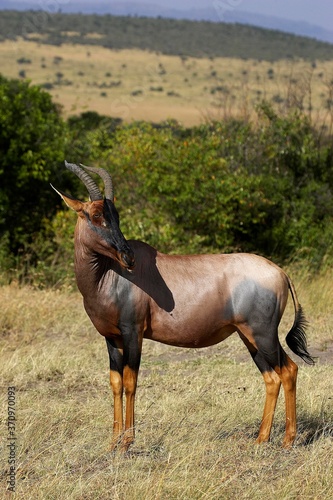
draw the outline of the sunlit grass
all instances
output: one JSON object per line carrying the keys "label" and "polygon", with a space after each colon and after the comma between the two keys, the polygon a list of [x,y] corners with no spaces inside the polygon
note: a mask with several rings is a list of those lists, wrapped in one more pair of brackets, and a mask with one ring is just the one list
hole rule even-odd
{"label": "sunlit grass", "polygon": [[[282,394],[279,400],[270,443],[261,447],[254,444],[263,408],[264,388],[261,376],[238,339],[230,339],[217,346],[201,350],[188,350],[172,348],[151,342],[145,343],[137,396],[136,415],[137,438],[128,455],[110,454],[109,449],[112,427],[112,402],[108,373],[108,357],[104,340],[95,331],[83,310],[79,294],[48,290],[44,291],[9,286],[0,288],[2,311],[0,319],[0,343],[2,428],[6,430],[7,386],[16,386],[17,446],[16,492],[19,499],[63,498],[68,499],[108,498],[117,499],[191,499],[212,498],[329,499],[333,488],[332,421],[333,410],[332,387],[332,358],[319,359],[315,368],[300,363],[298,385],[298,434],[294,448],[287,452],[281,448],[284,432],[284,407]],[[332,294],[332,279],[327,275],[310,280],[303,278],[295,279],[297,290],[311,323],[309,342],[320,356],[324,345],[332,341],[332,314],[327,300]],[[7,452],[4,446],[1,453],[3,479],[0,494],[4,498]],[[292,308],[287,314],[286,324],[292,318]],[[280,335],[283,339],[288,328],[282,327]]]}
{"label": "sunlit grass", "polygon": [[[309,62],[284,60],[274,62],[225,58],[201,58],[172,56],[140,50],[112,50],[99,46],[77,45],[64,44],[59,47],[19,39],[15,41],[0,42],[1,71],[4,76],[13,78],[27,77],[33,84],[46,85],[54,100],[62,105],[66,116],[89,110],[130,121],[134,119],[157,122],[171,118],[178,120],[189,126],[199,123],[208,118],[221,119],[232,116],[246,117],[253,112],[255,105],[265,100],[273,102],[282,108],[294,105],[310,115],[314,123],[326,121],[328,125],[332,125],[332,118],[328,107],[332,83],[333,61],[319,61],[314,64]],[[30,63],[18,63],[23,60]]]}

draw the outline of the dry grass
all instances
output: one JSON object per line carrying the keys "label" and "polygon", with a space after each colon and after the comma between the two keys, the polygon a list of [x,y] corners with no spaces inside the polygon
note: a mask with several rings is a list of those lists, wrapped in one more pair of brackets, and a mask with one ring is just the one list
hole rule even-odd
{"label": "dry grass", "polygon": [[[16,386],[16,492],[19,499],[209,499],[229,498],[256,499],[330,499],[333,491],[332,424],[333,406],[332,277],[332,273],[311,279],[305,274],[295,279],[300,298],[310,322],[309,335],[310,351],[320,358],[315,368],[300,363],[298,394],[299,431],[295,447],[287,453],[281,447],[284,429],[283,397],[279,402],[271,444],[257,447],[253,445],[262,413],[264,388],[261,377],[237,337],[206,350],[183,350],[147,342],[144,347],[137,401],[137,438],[129,456],[108,453],[112,427],[112,401],[108,378],[108,356],[104,341],[94,330],[83,310],[81,298],[78,294],[49,290],[40,291],[13,285],[0,288],[1,311],[0,322],[1,404],[2,432],[0,497],[5,497],[7,461],[7,387]],[[176,118],[189,125],[196,123],[209,113],[244,113],[255,99],[281,94],[292,77],[301,92],[311,79],[313,114],[321,109],[326,82],[332,77],[333,62],[321,63],[315,69],[304,63],[274,63],[217,59],[192,59],[182,62],[180,58],[135,51],[111,51],[100,47],[74,46],[55,47],[20,41],[0,43],[1,73],[14,78],[22,68],[33,83],[53,82],[58,71],[73,85],[58,85],[52,92],[56,100],[63,103],[66,115],[90,109],[129,120],[134,118],[158,121],[169,117]],[[292,320],[292,309],[290,304],[280,329],[283,338]],[[219,103],[211,88],[221,84],[228,90]],[[100,89],[95,84],[120,80],[120,87]],[[32,60],[31,64],[20,65],[15,62],[22,56]],[[267,78],[270,68],[274,68],[274,79]],[[60,56],[62,60],[54,65],[54,58]],[[132,96],[134,90],[141,90],[142,94]],[[162,85],[163,91],[149,90]],[[176,92],[179,96],[168,96],[168,92]]]}
{"label": "dry grass", "polygon": [[[20,40],[16,42],[8,41],[0,43],[1,72],[6,76],[17,78],[20,71],[24,70],[27,78],[37,84],[54,83],[58,81],[57,73],[63,76],[50,92],[56,101],[62,104],[66,115],[92,110],[126,120],[142,119],[156,122],[174,117],[188,126],[198,123],[207,117],[221,118],[232,115],[246,115],[252,112],[254,104],[264,99],[272,100],[284,107],[286,103],[304,106],[306,111],[311,104],[313,120],[327,120],[326,101],[332,97],[328,94],[332,88],[333,61],[318,62],[316,67],[305,61],[279,61],[274,63],[259,61],[222,58],[206,59],[188,58],[184,60],[177,56],[169,56],[138,50],[126,50],[116,51],[97,46],[65,45],[60,47]],[[30,64],[16,63],[23,58],[30,60]]]}
{"label": "dry grass", "polygon": [[[19,499],[129,499],[217,499],[222,498],[263,499],[330,499],[333,487],[332,424],[333,406],[332,392],[333,358],[326,355],[332,342],[333,317],[331,309],[332,274],[310,280],[304,276],[295,280],[303,304],[311,321],[309,332],[310,345],[322,357],[314,368],[300,363],[298,394],[299,431],[295,447],[287,453],[281,447],[284,429],[283,396],[278,406],[271,444],[260,446],[253,445],[263,407],[263,385],[260,375],[236,337],[210,349],[188,350],[172,348],[151,342],[145,344],[137,398],[137,438],[129,456],[108,453],[112,427],[112,401],[108,380],[108,358],[103,339],[94,331],[82,308],[80,296],[76,293],[41,291],[11,286],[0,288],[2,311],[0,319],[0,360],[2,368],[1,388],[2,436],[6,439],[7,386],[16,386],[16,457],[17,461],[16,492]],[[3,480],[0,495],[4,499],[8,450],[3,445],[1,453]],[[292,320],[292,310],[288,308],[286,323]],[[283,336],[288,326],[283,326]]]}

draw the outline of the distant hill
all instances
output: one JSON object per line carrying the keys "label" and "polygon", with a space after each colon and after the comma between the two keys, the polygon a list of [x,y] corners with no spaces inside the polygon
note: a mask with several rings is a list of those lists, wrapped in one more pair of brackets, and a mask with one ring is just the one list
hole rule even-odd
{"label": "distant hill", "polygon": [[63,43],[96,44],[115,49],[136,48],[173,55],[200,57],[224,57],[252,59],[272,61],[282,59],[327,60],[333,58],[333,45],[308,38],[241,24],[233,23],[182,20],[146,17],[114,16],[110,15],[50,13],[43,11],[16,11],[2,10],[0,18],[0,40],[22,36],[43,43],[59,45]]}
{"label": "distant hill", "polygon": [[[67,13],[100,14],[98,15],[110,14],[119,16],[160,17],[173,19],[204,20],[215,22],[222,22],[244,24],[249,25],[286,32],[327,42],[333,43],[333,30],[327,30],[319,26],[300,21],[298,22],[289,20],[282,17],[278,17],[249,12],[242,10],[238,4],[237,8],[232,8],[232,2],[207,2],[207,6],[203,8],[183,9],[180,2],[179,8],[175,9],[167,6],[154,5],[154,0],[144,1],[137,3],[129,1],[111,1],[106,0],[102,1],[89,0],[73,2],[52,2],[38,3],[45,12],[54,12],[57,10]],[[1,5],[2,9],[17,10],[26,10],[38,5],[37,0],[35,2],[28,0],[2,0]]]}

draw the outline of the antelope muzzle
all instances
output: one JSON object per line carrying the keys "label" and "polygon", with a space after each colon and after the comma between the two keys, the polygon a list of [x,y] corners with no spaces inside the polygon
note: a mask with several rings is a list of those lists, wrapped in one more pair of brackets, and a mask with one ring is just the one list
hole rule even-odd
{"label": "antelope muzzle", "polygon": [[118,257],[119,261],[122,266],[123,267],[129,271],[132,271],[135,266],[135,260],[133,251],[132,251],[129,246],[128,248],[122,250],[118,252]]}

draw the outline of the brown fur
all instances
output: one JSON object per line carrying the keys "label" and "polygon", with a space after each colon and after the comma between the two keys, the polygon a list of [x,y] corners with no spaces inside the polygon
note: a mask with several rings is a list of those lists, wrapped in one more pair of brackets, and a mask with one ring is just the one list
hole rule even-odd
{"label": "brown fur", "polygon": [[[300,345],[303,350],[294,352],[311,360],[306,350],[303,318],[294,287],[283,270],[263,257],[251,254],[189,255],[165,255],[141,241],[126,241],[115,221],[109,218],[116,212],[112,205],[104,206],[104,200],[83,203],[59,192],[63,199],[79,215],[75,233],[75,269],[78,286],[83,296],[85,309],[96,328],[107,340],[110,359],[110,381],[114,396],[114,419],[112,447],[120,446],[126,451],[134,439],[134,404],[143,337],[149,339],[175,346],[196,348],[210,346],[224,340],[234,332],[238,332],[262,374],[266,387],[266,402],[257,442],[263,442],[269,439],[276,403],[281,383],[284,387],[286,406],[286,433],[283,446],[290,447],[296,436],[296,387],[297,367],[282,349],[278,337],[278,326],[285,309],[290,289],[294,303],[296,316],[293,327],[288,335],[291,345]],[[126,395],[126,418],[123,424],[123,391]]]}

